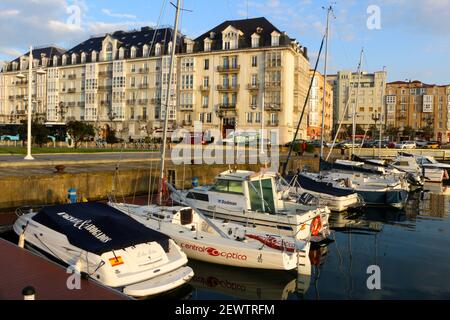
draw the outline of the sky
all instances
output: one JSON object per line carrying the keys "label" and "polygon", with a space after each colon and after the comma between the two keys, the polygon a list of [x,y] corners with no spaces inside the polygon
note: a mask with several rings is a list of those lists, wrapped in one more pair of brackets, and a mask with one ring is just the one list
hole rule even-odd
{"label": "sky", "polygon": [[[325,28],[327,11],[323,8],[332,5],[334,14],[330,21],[329,74],[342,70],[356,70],[362,48],[364,48],[363,69],[369,72],[378,71],[387,68],[389,81],[419,80],[427,83],[450,84],[450,0],[251,0],[181,0],[182,7],[190,11],[183,11],[180,20],[180,30],[189,37],[194,38],[226,20],[244,19],[264,16],[278,28],[308,48],[312,66],[314,64]],[[175,10],[168,0],[1,0],[0,8],[0,61],[9,61],[28,51],[29,45],[38,46],[54,44],[68,49],[91,36],[119,30],[128,30],[149,25],[173,25]]]}

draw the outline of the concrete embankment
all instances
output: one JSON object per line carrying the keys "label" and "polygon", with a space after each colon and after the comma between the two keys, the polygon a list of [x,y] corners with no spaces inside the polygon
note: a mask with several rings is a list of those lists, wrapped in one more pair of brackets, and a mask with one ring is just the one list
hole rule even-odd
{"label": "concrete embankment", "polygon": [[[140,160],[118,162],[118,170],[116,170],[117,160],[103,161],[97,165],[92,160],[88,163],[70,164],[65,165],[64,173],[55,173],[54,162],[46,166],[44,162],[40,167],[28,166],[0,168],[0,211],[7,211],[21,206],[63,203],[67,201],[68,189],[75,188],[79,198],[84,197],[89,200],[107,199],[112,193],[117,198],[148,193],[149,188],[155,193],[159,175],[158,159],[144,161]],[[169,181],[174,182],[178,188],[190,188],[193,177],[197,177],[200,184],[212,183],[217,174],[228,169],[229,165],[173,165],[168,161],[167,169]],[[313,171],[318,170],[318,158],[309,155],[302,157],[294,157],[290,163],[288,170],[294,170],[307,166]],[[258,171],[262,168],[262,164],[241,164],[235,166],[239,169]],[[280,162],[284,161],[282,156]]]}

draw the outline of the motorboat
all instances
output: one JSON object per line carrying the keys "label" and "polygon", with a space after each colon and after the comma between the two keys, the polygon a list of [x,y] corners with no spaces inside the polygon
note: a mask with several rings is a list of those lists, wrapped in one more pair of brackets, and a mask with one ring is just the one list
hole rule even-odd
{"label": "motorboat", "polygon": [[398,180],[394,180],[383,177],[375,177],[361,173],[330,171],[319,173],[312,173],[302,172],[299,176],[299,182],[315,186],[315,188],[328,189],[338,194],[351,191],[357,193],[363,198],[366,205],[371,206],[389,206],[400,209],[404,207],[407,201],[409,194],[409,186]]}
{"label": "motorboat", "polygon": [[257,230],[252,226],[245,226],[218,219],[209,219],[190,207],[175,206],[167,207],[163,210],[157,205],[140,206],[131,204],[110,202],[109,205],[127,214],[152,230],[156,230],[172,238],[181,248],[189,258],[210,263],[229,266],[245,268],[275,270],[296,270],[302,274],[311,275],[311,267],[308,255],[310,246],[310,242],[280,235],[264,233]]}
{"label": "motorboat", "polygon": [[228,170],[215,177],[215,183],[211,185],[201,186],[188,190],[180,191],[180,193],[172,193],[171,197],[177,204],[188,205],[176,195],[181,194],[185,199],[189,199],[195,207],[208,217],[227,220],[244,225],[251,225],[262,231],[289,236],[293,236],[298,239],[307,239],[312,228],[311,242],[320,242],[326,239],[330,234],[328,223],[330,208],[323,206],[311,205],[283,200],[281,195],[278,191],[276,179],[278,174],[273,172],[263,171],[256,173],[252,171],[236,170]]}
{"label": "motorboat", "polygon": [[392,167],[396,168],[412,173],[420,174],[429,182],[442,182],[446,176],[446,170],[442,169],[437,163],[431,166],[427,165],[419,165],[419,162],[428,162],[429,160],[424,161],[427,158],[417,158],[413,156],[398,155],[391,164]]}
{"label": "motorboat", "polygon": [[310,196],[315,197],[319,206],[326,206],[333,212],[342,212],[361,208],[364,206],[364,202],[363,198],[351,190],[345,190],[339,191],[320,184],[311,183],[311,181],[306,179],[299,179],[299,172],[292,176],[288,176],[286,180],[280,178],[279,185],[279,190],[288,196],[283,198],[286,200],[293,199],[298,202],[303,202],[305,198],[309,200]]}
{"label": "motorboat", "polygon": [[194,275],[193,270],[186,265],[188,261],[186,255],[172,239],[163,233],[149,229],[120,211],[106,204],[93,202],[48,206],[38,208],[17,209],[18,218],[13,227],[15,232],[19,237],[21,244],[28,248],[73,268],[73,271],[87,276],[103,285],[117,289],[130,296],[137,297],[144,297],[156,295],[174,289],[187,283]]}

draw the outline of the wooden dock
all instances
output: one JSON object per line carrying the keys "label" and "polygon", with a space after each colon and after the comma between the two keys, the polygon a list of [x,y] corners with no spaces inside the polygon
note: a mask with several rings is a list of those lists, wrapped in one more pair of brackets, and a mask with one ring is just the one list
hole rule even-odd
{"label": "wooden dock", "polygon": [[3,239],[0,239],[0,254],[2,258],[0,260],[0,300],[23,300],[22,291],[26,286],[32,286],[35,290],[35,300],[125,300],[129,298],[121,293],[102,286],[92,281],[81,279],[81,289],[69,290],[66,285],[68,277],[70,276],[62,266],[41,257],[27,250],[21,248]]}

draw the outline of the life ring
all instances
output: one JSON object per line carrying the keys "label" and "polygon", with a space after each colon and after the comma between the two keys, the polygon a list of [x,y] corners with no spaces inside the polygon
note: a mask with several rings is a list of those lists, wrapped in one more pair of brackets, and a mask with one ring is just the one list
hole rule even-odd
{"label": "life ring", "polygon": [[321,219],[320,216],[316,216],[318,217],[314,218],[311,224],[311,232],[312,236],[318,236],[320,231],[321,231],[322,227]]}

